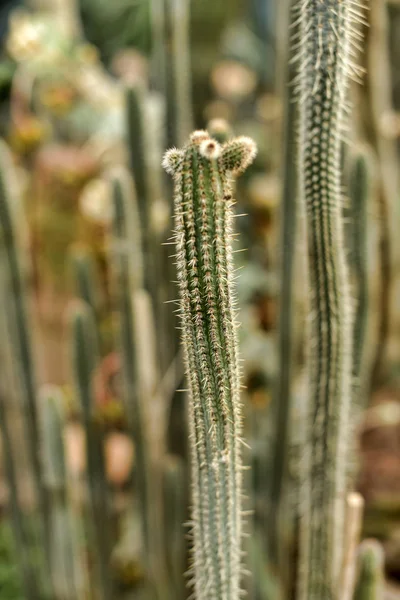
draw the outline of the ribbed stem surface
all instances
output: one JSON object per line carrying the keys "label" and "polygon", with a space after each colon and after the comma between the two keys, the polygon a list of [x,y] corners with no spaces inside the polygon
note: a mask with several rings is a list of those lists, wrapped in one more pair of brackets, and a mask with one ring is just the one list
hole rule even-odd
{"label": "ribbed stem surface", "polygon": [[351,62],[353,43],[351,24],[358,11],[353,0],[304,0],[300,8],[300,106],[299,175],[301,196],[306,213],[308,256],[309,301],[308,360],[309,390],[309,408],[307,443],[305,450],[301,514],[300,597],[303,600],[331,600],[334,596],[342,560],[346,482],[346,467],[351,389],[352,353],[351,303],[343,230],[341,187],[341,141],[346,105],[346,99],[349,76],[356,71]]}
{"label": "ribbed stem surface", "polygon": [[196,132],[182,151],[169,151],[163,164],[175,177],[175,215],[176,257],[178,275],[183,344],[190,392],[189,415],[192,467],[193,582],[196,600],[235,600],[239,599],[241,550],[241,460],[239,448],[241,429],[240,413],[239,374],[235,328],[231,238],[232,200],[226,165],[238,170],[254,150],[251,140],[230,142],[221,148],[203,132]]}

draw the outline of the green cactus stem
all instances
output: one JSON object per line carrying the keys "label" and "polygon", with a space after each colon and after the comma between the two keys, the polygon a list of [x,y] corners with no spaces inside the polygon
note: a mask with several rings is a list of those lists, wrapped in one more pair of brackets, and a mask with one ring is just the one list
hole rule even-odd
{"label": "green cactus stem", "polygon": [[[273,397],[273,440],[271,460],[268,477],[270,503],[266,536],[268,540],[270,559],[275,565],[285,566],[285,570],[293,568],[287,561],[287,548],[283,548],[284,538],[279,530],[281,525],[284,480],[287,473],[289,427],[293,376],[294,316],[293,312],[294,290],[294,277],[298,213],[297,167],[294,150],[295,146],[296,124],[298,113],[296,104],[293,100],[294,93],[293,86],[288,85],[293,79],[295,67],[290,61],[292,51],[288,42],[286,51],[288,65],[286,74],[282,78],[284,101],[284,119],[285,127],[283,143],[282,182],[282,195],[280,213],[280,267],[281,277],[279,299],[279,322],[277,339],[278,361],[278,374]],[[293,15],[293,7],[295,0],[284,0],[284,16],[287,22],[286,30],[290,30],[290,20]],[[285,515],[285,526],[291,528],[293,520],[292,516]]]}
{"label": "green cactus stem", "polygon": [[31,342],[29,332],[30,328],[26,303],[26,293],[18,244],[18,238],[13,215],[18,199],[14,194],[16,183],[8,147],[0,140],[0,235],[4,259],[2,263],[5,269],[5,288],[3,292],[4,309],[9,312],[7,327],[10,335],[12,356],[20,383],[20,396],[22,400],[24,425],[25,429],[35,488],[39,505],[39,517],[42,537],[47,560],[50,558],[49,541],[50,536],[48,518],[47,501],[40,459],[40,449],[38,425],[35,372]]}
{"label": "green cactus stem", "polygon": [[42,443],[45,482],[50,498],[49,507],[51,530],[51,575],[54,582],[54,590],[57,598],[61,600],[74,600],[86,592],[82,591],[81,562],[76,552],[76,541],[73,536],[75,529],[71,511],[69,506],[63,436],[63,426],[64,420],[62,412],[63,397],[60,389],[55,386],[44,386],[41,390],[40,397],[41,401]]}
{"label": "green cactus stem", "polygon": [[71,270],[75,285],[75,292],[78,298],[81,298],[90,307],[96,316],[99,308],[99,292],[96,274],[96,267],[92,256],[87,251],[78,248],[71,249],[69,257],[71,266]]}
{"label": "green cactus stem", "polygon": [[174,129],[172,133],[174,139],[178,145],[183,145],[189,134],[192,129],[193,124],[192,103],[190,52],[190,3],[185,0],[166,0],[166,8],[165,13],[167,18],[168,28],[171,38],[171,84],[172,92],[169,96],[170,112],[172,112]]}
{"label": "green cactus stem", "polygon": [[299,4],[299,115],[298,172],[301,203],[306,217],[306,234],[308,253],[309,308],[308,355],[309,400],[306,438],[302,463],[299,580],[299,600],[330,600],[335,597],[342,562],[350,420],[350,404],[352,392],[352,305],[344,241],[341,188],[341,166],[342,134],[345,123],[347,92],[350,77],[360,75],[352,61],[360,34],[358,23],[363,21],[362,11],[353,0],[302,0]]}
{"label": "green cactus stem", "polygon": [[371,188],[372,162],[367,151],[360,149],[351,158],[348,179],[348,194],[350,199],[351,221],[350,234],[352,238],[351,245],[351,266],[353,271],[356,302],[354,319],[353,356],[353,372],[354,406],[358,414],[366,406],[368,385],[366,367],[365,339],[367,331],[369,290],[368,273],[368,216],[369,201],[371,197]]}
{"label": "green cactus stem", "polygon": [[184,597],[184,589],[185,585],[184,576],[186,552],[186,541],[184,535],[184,526],[187,516],[185,472],[185,465],[183,459],[177,455],[167,455],[164,462],[163,469],[163,484],[164,518],[165,534],[164,534],[166,558],[175,598],[180,598]]}
{"label": "green cactus stem", "polygon": [[162,342],[158,349],[160,363],[163,368],[167,368],[169,359],[165,350],[169,343],[170,323],[171,319],[167,320],[165,302],[167,298],[166,288],[171,278],[167,276],[162,254],[162,245],[165,226],[158,216],[169,211],[163,196],[163,180],[159,165],[164,144],[163,138],[165,126],[165,107],[163,99],[140,86],[136,86],[126,89],[127,142],[129,157],[129,166],[133,181],[134,193],[133,200],[138,210],[138,219],[136,229],[140,229],[141,254],[144,267],[143,274],[144,282],[143,286],[149,293],[152,301],[155,321]]}
{"label": "green cactus stem", "polygon": [[133,178],[137,195],[139,208],[141,228],[143,232],[149,231],[150,212],[147,151],[148,151],[145,134],[145,90],[139,86],[126,89],[126,98],[127,138],[129,154],[129,165]]}
{"label": "green cactus stem", "polygon": [[26,517],[23,513],[18,494],[17,483],[17,470],[14,457],[10,433],[8,425],[5,404],[4,390],[0,390],[0,427],[3,451],[2,454],[4,469],[7,479],[9,491],[9,503],[11,511],[11,521],[14,541],[18,559],[17,563],[20,571],[25,600],[41,600],[43,598],[31,554],[36,549],[32,546],[25,525],[26,521]]}
{"label": "green cactus stem", "polygon": [[189,403],[189,421],[191,445],[192,481],[193,584],[196,600],[238,600],[240,593],[242,519],[242,476],[241,451],[240,379],[236,333],[232,257],[232,196],[231,177],[240,174],[254,159],[256,149],[253,141],[245,137],[236,138],[221,146],[204,131],[195,131],[182,150],[172,149],[165,154],[163,166],[174,177],[175,191],[175,238],[182,336],[190,398]]}
{"label": "green cactus stem", "polygon": [[137,486],[142,523],[143,542],[148,552],[150,543],[148,462],[149,463],[142,403],[138,357],[137,353],[135,315],[133,303],[133,294],[142,287],[143,282],[138,221],[135,217],[135,206],[132,200],[132,184],[128,174],[122,171],[112,173],[111,178],[114,205],[113,244],[113,253],[112,258],[118,309],[120,317],[119,329],[121,349],[123,361],[123,378],[125,389],[125,399],[128,422],[135,446],[135,475]]}
{"label": "green cactus stem", "polygon": [[382,546],[378,541],[371,539],[367,539],[362,542],[359,547],[358,558],[358,575],[356,587],[354,595],[354,600],[383,600],[384,596],[384,554]]}
{"label": "green cactus stem", "polygon": [[99,424],[94,421],[94,402],[92,386],[92,378],[95,366],[98,359],[97,338],[93,313],[89,307],[82,304],[75,309],[72,318],[73,369],[75,380],[76,392],[81,405],[86,438],[86,447],[88,482],[90,503],[90,511],[92,518],[92,529],[91,536],[94,541],[92,545],[95,556],[95,571],[101,599],[106,600],[113,597],[112,582],[110,575],[111,542],[110,535],[110,522],[108,506],[108,491],[105,476],[105,470],[102,439],[102,434]]}
{"label": "green cactus stem", "polygon": [[100,328],[100,316],[99,312],[100,296],[100,288],[97,276],[98,275],[95,262],[90,253],[80,248],[74,248],[70,250],[69,256],[71,275],[73,279],[74,283],[75,292],[77,296],[90,307],[96,319],[96,333],[97,337],[96,344],[100,352],[102,349],[102,342]]}

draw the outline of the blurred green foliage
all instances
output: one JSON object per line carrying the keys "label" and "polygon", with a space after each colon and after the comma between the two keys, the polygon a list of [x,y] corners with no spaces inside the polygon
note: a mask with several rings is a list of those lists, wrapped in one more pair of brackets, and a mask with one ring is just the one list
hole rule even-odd
{"label": "blurred green foliage", "polygon": [[81,13],[85,36],[88,40],[99,48],[103,60],[107,65],[117,51],[127,47],[133,46],[147,54],[151,48],[150,15],[150,2],[146,0],[80,0]]}

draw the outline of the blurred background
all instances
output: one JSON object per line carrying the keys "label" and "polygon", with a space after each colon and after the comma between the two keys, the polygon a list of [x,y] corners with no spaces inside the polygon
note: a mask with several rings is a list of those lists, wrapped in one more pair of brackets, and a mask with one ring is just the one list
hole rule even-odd
{"label": "blurred background", "polygon": [[[292,238],[282,238],[282,224],[292,216],[283,199],[292,192],[295,207],[293,95],[288,0],[229,0],[229,4],[209,0],[2,0],[0,7],[0,134],[7,145],[0,148],[0,372],[1,469],[0,474],[0,600],[184,599],[190,544],[183,525],[189,518],[190,477],[188,463],[185,386],[177,326],[174,251],[168,244],[172,229],[172,184],[160,167],[165,149],[182,145],[192,129],[210,126],[216,135],[229,124],[235,134],[251,136],[260,148],[255,162],[238,182],[235,257],[241,328],[239,334],[243,368],[246,463],[252,466],[245,479],[249,510],[246,567],[254,575],[243,582],[251,599],[270,600],[289,588],[296,560],[295,521],[297,448],[301,441],[305,393],[304,324],[307,296],[302,228],[292,224]],[[354,434],[357,485],[366,502],[362,536],[380,539],[384,547],[388,598],[400,598],[396,583],[400,578],[400,193],[398,176],[400,143],[400,1],[373,0],[359,62],[367,69],[363,84],[352,87],[351,124],[344,159],[345,180],[349,173],[350,157],[361,147],[368,154],[371,173],[366,218],[367,254],[362,257],[367,283],[359,291],[366,303],[365,412]],[[278,439],[277,386],[286,384],[288,440]],[[281,298],[283,248],[290,246],[293,264],[290,298]],[[277,535],[290,555],[286,571],[279,568],[271,527],[279,510],[282,526]],[[287,307],[292,315],[285,362],[279,352],[278,314],[285,320]],[[356,218],[344,183],[349,263],[358,257],[352,246],[352,224]],[[271,475],[284,462],[283,484],[271,492]]]}

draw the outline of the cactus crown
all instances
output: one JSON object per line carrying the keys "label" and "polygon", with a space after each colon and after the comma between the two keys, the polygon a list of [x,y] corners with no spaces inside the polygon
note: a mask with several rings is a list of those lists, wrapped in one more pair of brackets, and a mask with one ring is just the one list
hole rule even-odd
{"label": "cactus crown", "polygon": [[163,162],[163,166],[168,173],[175,177],[179,177],[188,166],[188,161],[190,156],[196,156],[198,161],[204,166],[206,162],[202,159],[214,160],[217,161],[217,167],[221,174],[226,174],[239,175],[251,164],[255,157],[256,153],[256,146],[253,140],[245,136],[242,136],[220,145],[218,141],[210,136],[208,132],[204,130],[198,130],[191,134],[188,144],[181,150],[174,148],[167,151],[164,156]]}

